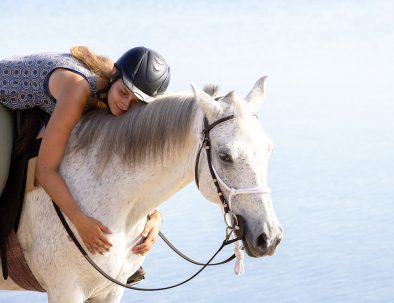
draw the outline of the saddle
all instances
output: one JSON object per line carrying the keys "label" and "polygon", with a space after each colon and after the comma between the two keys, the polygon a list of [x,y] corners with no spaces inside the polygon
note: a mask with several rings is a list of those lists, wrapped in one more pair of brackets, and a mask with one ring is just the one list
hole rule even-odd
{"label": "saddle", "polygon": [[[23,288],[44,291],[41,287],[38,288],[24,283],[23,275],[18,275],[23,269],[22,265],[27,265],[25,261],[18,241],[16,237],[16,233],[18,229],[25,193],[34,189],[36,185],[35,178],[35,165],[41,140],[36,140],[42,126],[46,124],[49,119],[49,115],[37,107],[29,110],[17,111],[15,115],[16,125],[16,139],[14,142],[9,175],[5,186],[0,198],[0,253],[4,280],[7,279],[9,272],[12,279]],[[22,271],[26,276],[26,270]]]}

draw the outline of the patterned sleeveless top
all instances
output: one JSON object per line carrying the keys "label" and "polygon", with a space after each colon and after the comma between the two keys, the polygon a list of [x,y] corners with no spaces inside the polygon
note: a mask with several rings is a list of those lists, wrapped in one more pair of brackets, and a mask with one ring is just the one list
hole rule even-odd
{"label": "patterned sleeveless top", "polygon": [[87,80],[90,90],[90,97],[85,110],[91,108],[93,102],[96,94],[97,75],[87,69],[85,65],[69,54],[46,53],[32,55],[11,57],[0,61],[0,103],[11,109],[18,110],[28,109],[38,107],[50,114],[53,113],[56,103],[56,99],[50,94],[48,86],[49,78],[52,72],[57,68],[63,68],[79,74]]}

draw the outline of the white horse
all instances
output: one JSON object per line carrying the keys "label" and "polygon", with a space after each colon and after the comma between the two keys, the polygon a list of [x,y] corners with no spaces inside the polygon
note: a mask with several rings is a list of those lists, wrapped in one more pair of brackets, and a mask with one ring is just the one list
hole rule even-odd
{"label": "white horse", "polygon": [[[212,163],[220,178],[231,188],[267,188],[267,164],[273,145],[254,114],[262,98],[264,77],[257,81],[253,89],[244,100],[238,99],[234,93],[230,93],[216,102],[211,95],[193,86],[194,95],[172,95],[164,96],[147,105],[137,106],[134,110],[116,118],[102,110],[86,114],[71,136],[61,167],[61,173],[82,210],[87,214],[99,220],[113,232],[108,236],[114,246],[108,254],[91,256],[98,265],[111,276],[124,282],[142,263],[145,257],[131,253],[132,247],[141,240],[140,236],[146,221],[146,215],[194,179],[194,166],[197,150],[200,144],[204,115],[210,123],[229,115],[235,115],[235,119],[224,122],[212,129],[210,135],[212,147]],[[48,294],[48,301],[52,303],[86,302],[120,302],[124,289],[108,281],[88,264],[76,247],[69,239],[56,214],[50,198],[42,188],[38,188],[27,194],[17,235],[29,266],[38,281]],[[269,193],[251,193],[233,196],[231,210],[246,219],[245,244],[248,255],[255,257],[273,254],[282,237],[282,229],[274,213]],[[205,153],[201,153],[199,169],[200,190],[206,198],[222,207],[208,169]],[[13,290],[22,289],[10,279],[0,278],[0,289]],[[224,195],[228,197],[229,191],[224,187]],[[69,223],[75,234],[77,230]]]}

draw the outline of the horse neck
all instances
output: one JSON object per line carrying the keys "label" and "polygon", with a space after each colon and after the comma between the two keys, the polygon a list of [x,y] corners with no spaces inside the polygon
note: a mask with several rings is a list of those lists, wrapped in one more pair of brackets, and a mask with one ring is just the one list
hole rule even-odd
{"label": "horse neck", "polygon": [[132,194],[135,200],[130,211],[134,218],[142,218],[156,209],[164,202],[184,187],[194,180],[194,167],[196,154],[200,141],[197,135],[201,133],[203,115],[201,111],[197,110],[191,130],[185,148],[175,151],[171,157],[164,159],[162,165],[152,164],[144,167],[145,172],[140,178],[136,177],[135,192]]}
{"label": "horse neck", "polygon": [[108,162],[102,172],[100,168],[100,164],[96,162],[97,156],[101,150],[101,142],[94,143],[88,153],[84,152],[67,153],[62,164],[62,173],[75,198],[79,203],[82,210],[87,214],[111,226],[119,226],[119,228],[129,228],[144,218],[174,194],[193,180],[194,176],[194,164],[197,147],[199,142],[197,135],[202,127],[202,113],[198,109],[194,118],[194,122],[183,148],[173,151],[172,155],[163,159],[162,163],[150,160],[143,161],[135,168],[125,165],[121,159],[115,156]]}

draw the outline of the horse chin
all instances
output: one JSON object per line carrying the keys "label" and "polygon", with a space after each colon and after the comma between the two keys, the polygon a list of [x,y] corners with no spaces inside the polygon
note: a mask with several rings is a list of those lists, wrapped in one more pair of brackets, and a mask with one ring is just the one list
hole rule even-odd
{"label": "horse chin", "polygon": [[261,248],[256,249],[249,245],[247,240],[243,238],[242,242],[246,252],[249,257],[258,258],[260,258],[266,256],[271,256],[275,253],[276,249],[276,247],[268,247],[268,248],[264,250],[260,249]]}

